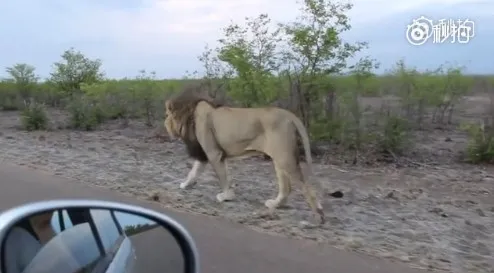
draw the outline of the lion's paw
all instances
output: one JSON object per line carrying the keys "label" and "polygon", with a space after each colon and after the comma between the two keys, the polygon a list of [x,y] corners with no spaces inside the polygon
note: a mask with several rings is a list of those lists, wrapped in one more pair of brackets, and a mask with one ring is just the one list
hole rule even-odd
{"label": "lion's paw", "polygon": [[234,199],[235,197],[234,191],[230,190],[229,191],[220,193],[216,195],[218,202],[230,201]]}
{"label": "lion's paw", "polygon": [[269,199],[265,201],[265,206],[271,210],[272,210],[276,209],[279,205],[279,201],[278,203],[275,199]]}
{"label": "lion's paw", "polygon": [[195,186],[195,183],[191,183],[186,181],[187,182],[180,183],[180,189],[188,189],[192,187],[194,184]]}

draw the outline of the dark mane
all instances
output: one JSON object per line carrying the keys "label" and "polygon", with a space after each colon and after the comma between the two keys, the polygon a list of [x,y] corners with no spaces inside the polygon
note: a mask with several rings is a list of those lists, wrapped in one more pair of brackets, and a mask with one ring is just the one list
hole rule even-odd
{"label": "dark mane", "polygon": [[175,118],[175,121],[179,127],[180,136],[186,147],[189,156],[202,162],[207,162],[208,160],[204,151],[197,139],[195,132],[195,123],[194,114],[197,104],[202,101],[207,103],[215,109],[224,105],[213,99],[196,88],[192,87],[188,87],[181,92],[174,95],[169,99],[170,102],[169,109],[173,114]]}

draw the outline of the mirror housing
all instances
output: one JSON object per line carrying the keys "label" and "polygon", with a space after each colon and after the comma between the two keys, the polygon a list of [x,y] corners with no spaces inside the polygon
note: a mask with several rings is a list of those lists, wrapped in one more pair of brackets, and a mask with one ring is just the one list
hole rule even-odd
{"label": "mirror housing", "polygon": [[[9,209],[0,214],[0,272],[7,273],[5,259],[6,252],[5,250],[6,240],[12,229],[20,222],[27,219],[33,223],[53,223],[55,212],[59,219],[62,219],[61,210],[75,210],[106,211],[110,212],[114,221],[118,222],[115,217],[115,213],[125,214],[148,220],[150,224],[144,224],[149,228],[144,228],[141,232],[160,226],[166,230],[175,240],[180,250],[183,261],[183,272],[188,273],[194,273],[199,272],[199,258],[197,248],[193,239],[187,230],[180,224],[170,217],[159,212],[141,207],[115,202],[81,199],[70,199],[66,200],[56,200],[33,202]],[[76,235],[69,235],[72,244],[74,244],[73,239],[82,234],[80,230],[74,230],[74,228],[81,229],[83,224],[79,224],[58,233],[48,236],[44,243],[41,235],[38,240],[47,245],[58,247],[62,245],[64,239],[59,239],[61,234],[71,232]],[[133,235],[125,231],[125,239]],[[118,224],[120,233],[122,234],[122,227]],[[43,248],[37,252],[41,255]],[[78,241],[88,241],[85,238]],[[56,239],[62,242],[52,242]],[[35,270],[33,272],[44,272]],[[88,223],[87,230],[90,230]],[[131,253],[135,256],[135,252]]]}

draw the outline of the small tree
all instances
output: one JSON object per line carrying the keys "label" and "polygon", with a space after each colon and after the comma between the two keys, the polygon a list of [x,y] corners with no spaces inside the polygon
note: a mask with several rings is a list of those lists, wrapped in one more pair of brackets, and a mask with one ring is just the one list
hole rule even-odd
{"label": "small tree", "polygon": [[14,81],[16,90],[21,98],[26,102],[28,102],[33,90],[38,82],[39,78],[35,73],[35,67],[28,64],[23,63],[19,63],[5,69],[9,76],[8,80]]}
{"label": "small tree", "polygon": [[[204,48],[204,52],[199,56],[198,55],[198,59],[203,65],[204,70],[204,75],[202,79],[205,83],[208,93],[212,98],[224,98],[225,93],[219,93],[221,87],[228,83],[231,77],[234,73],[230,67],[219,59],[217,52],[220,49],[214,49],[206,44]],[[196,70],[193,74],[197,74]]]}
{"label": "small tree", "polygon": [[353,161],[355,165],[358,159],[358,155],[361,147],[363,137],[362,132],[362,111],[360,104],[359,97],[365,92],[368,80],[375,76],[374,70],[379,68],[379,62],[368,57],[360,59],[355,65],[350,66],[351,74],[355,81],[355,86],[352,86],[350,90],[345,90],[345,94],[342,94],[343,100],[347,100],[345,104],[348,108],[347,111],[349,111],[351,124],[350,129],[351,141],[355,152]]}
{"label": "small tree", "polygon": [[[349,18],[345,13],[351,9],[354,5],[346,3],[340,3],[328,0],[302,0],[301,15],[296,22],[282,25],[287,38],[288,49],[284,53],[284,61],[294,69],[292,77],[293,81],[290,85],[299,102],[299,111],[307,127],[309,127],[313,109],[312,102],[317,100],[317,87],[320,82],[325,80],[327,76],[341,72],[347,65],[347,59],[353,56],[368,45],[362,41],[352,44],[343,41],[340,36],[344,32],[351,29]],[[335,96],[331,93],[330,99],[334,100]],[[335,92],[331,88],[328,92]],[[327,103],[332,106],[332,101]]]}
{"label": "small tree", "polygon": [[135,84],[140,88],[138,95],[138,102],[131,102],[138,105],[139,110],[143,112],[137,114],[140,115],[144,116],[146,125],[153,128],[156,117],[157,109],[163,106],[160,95],[162,95],[156,80],[156,72],[152,71],[148,74],[144,69],[139,71],[139,75],[135,78]]}
{"label": "small tree", "polygon": [[277,52],[277,44],[280,40],[279,36],[280,32],[279,28],[273,28],[271,21],[267,14],[261,14],[255,18],[246,17],[246,26],[242,26],[232,23],[223,30],[224,37],[219,40],[220,46],[218,50],[218,59],[227,64],[236,75],[236,78],[230,82],[231,86],[231,93],[232,97],[248,107],[265,104],[272,101],[276,98],[276,94],[272,85],[274,79],[274,75],[278,69],[279,63]]}
{"label": "small tree", "polygon": [[68,95],[70,95],[81,90],[81,83],[91,84],[97,82],[103,79],[104,74],[100,70],[102,64],[100,59],[91,60],[83,55],[80,51],[70,48],[61,55],[63,61],[54,63],[54,67],[49,80],[56,84],[60,90]]}

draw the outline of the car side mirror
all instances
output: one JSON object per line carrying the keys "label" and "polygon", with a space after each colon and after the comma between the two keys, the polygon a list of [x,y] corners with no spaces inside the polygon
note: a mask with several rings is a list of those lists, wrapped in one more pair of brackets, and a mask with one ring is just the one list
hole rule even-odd
{"label": "car side mirror", "polygon": [[46,273],[58,272],[62,273],[89,272],[97,273],[112,272],[149,272],[194,273],[199,272],[198,252],[191,236],[183,226],[168,216],[153,210],[121,203],[95,200],[52,200],[25,204],[8,210],[0,214],[0,268],[3,273]]}

